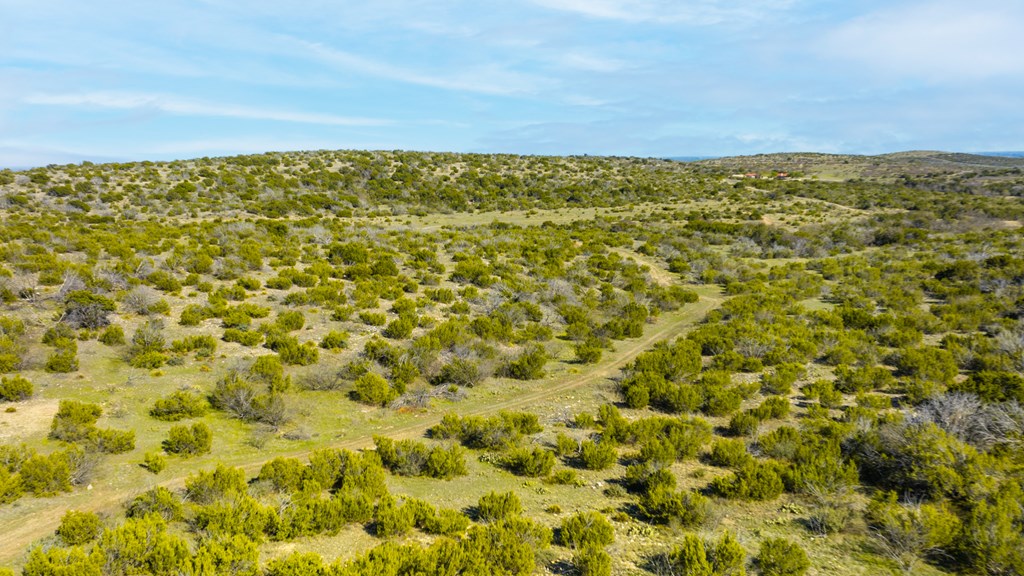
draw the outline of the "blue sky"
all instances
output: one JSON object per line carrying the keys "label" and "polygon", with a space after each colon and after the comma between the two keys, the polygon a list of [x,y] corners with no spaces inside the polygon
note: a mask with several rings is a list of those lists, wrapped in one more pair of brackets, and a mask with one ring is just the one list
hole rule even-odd
{"label": "blue sky", "polygon": [[1024,150],[1024,2],[1017,0],[472,0],[273,1],[167,0],[160,2],[27,0],[0,0],[0,166],[25,166],[93,160],[170,159],[296,149],[403,149],[448,151],[659,156],[724,155],[785,151],[877,153],[911,149]]}

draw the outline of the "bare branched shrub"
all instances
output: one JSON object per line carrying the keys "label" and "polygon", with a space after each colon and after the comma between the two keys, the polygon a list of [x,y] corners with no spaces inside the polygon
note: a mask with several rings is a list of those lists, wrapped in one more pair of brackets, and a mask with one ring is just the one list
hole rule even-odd
{"label": "bare branched shrub", "polygon": [[934,396],[919,406],[911,420],[934,423],[948,433],[967,443],[984,450],[1001,443],[1020,443],[1024,434],[1024,409],[1016,402],[996,404],[983,402],[976,395],[963,393],[951,393]]}
{"label": "bare branched shrub", "polygon": [[73,271],[65,271],[62,284],[58,291],[57,297],[62,300],[71,292],[86,289],[86,285],[77,272]]}
{"label": "bare branched shrub", "polygon": [[735,350],[745,357],[750,358],[763,358],[771,349],[771,344],[766,342],[761,342],[751,338],[738,338],[735,343]]}
{"label": "bare branched shrub", "polygon": [[121,303],[129,310],[140,315],[147,315],[153,312],[152,308],[158,302],[159,298],[153,289],[146,286],[137,286],[124,295]]}
{"label": "bare branched shrub", "polygon": [[314,371],[306,374],[299,381],[299,386],[305,390],[337,390],[342,388],[348,383],[335,372],[327,371]]}

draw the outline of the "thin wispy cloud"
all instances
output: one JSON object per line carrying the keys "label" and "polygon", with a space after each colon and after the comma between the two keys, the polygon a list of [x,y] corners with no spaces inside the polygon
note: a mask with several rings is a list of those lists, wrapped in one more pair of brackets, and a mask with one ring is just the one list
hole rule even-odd
{"label": "thin wispy cloud", "polygon": [[631,23],[641,23],[650,22],[664,24],[682,23],[698,25],[707,25],[725,22],[738,18],[756,18],[768,12],[790,7],[794,2],[787,0],[749,0],[743,1],[697,0],[682,2],[671,0],[529,0],[538,5],[551,9],[574,13],[591,18],[613,20]]}
{"label": "thin wispy cloud", "polygon": [[24,101],[29,104],[49,106],[87,107],[126,110],[153,110],[176,115],[218,117],[343,126],[380,126],[392,124],[392,121],[374,118],[348,117],[329,114],[309,113],[222,104],[184,99],[158,94],[146,94],[111,92],[94,92],[77,94],[37,94],[26,97]]}
{"label": "thin wispy cloud", "polygon": [[605,73],[618,71],[628,66],[627,62],[620,59],[606,57],[578,52],[569,52],[559,56],[558,63],[563,66],[568,68],[585,71]]}
{"label": "thin wispy cloud", "polygon": [[298,47],[302,48],[308,56],[342,69],[394,81],[446,90],[471,92],[492,95],[533,94],[547,81],[535,75],[520,73],[506,68],[498,64],[476,66],[455,72],[447,71],[434,71],[426,72],[407,67],[399,66],[380,60],[333,48],[321,43],[290,39]]}

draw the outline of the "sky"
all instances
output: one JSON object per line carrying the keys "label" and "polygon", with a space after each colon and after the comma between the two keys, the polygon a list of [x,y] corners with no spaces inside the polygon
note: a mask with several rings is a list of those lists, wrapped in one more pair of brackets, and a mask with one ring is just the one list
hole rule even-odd
{"label": "sky", "polygon": [[674,157],[733,155],[792,151],[870,154],[916,149],[968,151],[1024,151],[1024,0],[361,0],[251,1],[207,0],[118,1],[0,0],[0,166],[19,167],[92,161],[158,160],[309,149],[366,149]]}

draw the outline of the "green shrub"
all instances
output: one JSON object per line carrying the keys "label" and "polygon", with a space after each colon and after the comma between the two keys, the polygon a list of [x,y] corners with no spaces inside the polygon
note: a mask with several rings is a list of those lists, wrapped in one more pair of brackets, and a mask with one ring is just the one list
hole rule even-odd
{"label": "green shrub", "polygon": [[323,576],[325,572],[323,559],[319,554],[311,552],[299,552],[295,551],[287,556],[271,560],[265,567],[265,576]]}
{"label": "green shrub", "polygon": [[264,339],[264,334],[257,331],[250,331],[230,328],[225,330],[222,336],[222,340],[226,342],[233,342],[238,343],[244,346],[251,347],[259,345]]}
{"label": "green shrub", "polygon": [[582,364],[594,364],[600,362],[603,352],[603,348],[599,342],[590,339],[576,343],[575,348],[576,360]]}
{"label": "green shrub", "polygon": [[287,332],[299,330],[305,326],[305,317],[300,311],[287,311],[279,314],[275,320],[275,324]]}
{"label": "green shrub", "polygon": [[38,497],[52,496],[62,492],[71,491],[71,468],[67,452],[57,452],[46,456],[40,455],[34,455],[25,460],[22,464],[20,470],[21,483],[25,490]]}
{"label": "green shrub", "polygon": [[508,492],[500,493],[492,491],[479,499],[476,511],[476,515],[479,521],[484,522],[495,522],[520,515],[522,511],[522,505],[520,500],[516,494],[512,492]]}
{"label": "green shrub", "polygon": [[93,429],[88,439],[87,443],[90,448],[99,452],[114,454],[122,453],[130,451],[135,448],[135,434],[134,430],[123,431],[108,429]]}
{"label": "green shrub", "polygon": [[394,441],[386,437],[374,436],[376,451],[385,467],[398,475],[413,476],[425,475],[436,478],[448,479],[467,474],[464,458],[465,450],[458,446],[447,448],[439,446],[429,448],[422,443],[412,440]]}
{"label": "green shrub", "polygon": [[168,356],[160,352],[154,351],[148,351],[134,356],[129,360],[129,364],[135,368],[152,369],[160,368],[169,360]]}
{"label": "green shrub", "polygon": [[973,373],[964,381],[956,382],[950,386],[950,391],[959,392],[966,392],[975,394],[987,402],[1003,402],[1015,400],[1019,403],[1024,403],[1024,377],[1013,372],[985,370]]}
{"label": "green shrub", "polygon": [[514,474],[531,477],[539,477],[548,475],[553,467],[556,460],[553,453],[539,446],[531,448],[512,448],[502,459],[503,465]]}
{"label": "green shrub", "polygon": [[329,331],[323,338],[320,343],[320,347],[327,350],[337,350],[346,348],[349,335],[345,332],[337,331]]}
{"label": "green shrub", "polygon": [[[100,554],[87,554],[83,548],[79,547],[66,548],[55,546],[44,549],[42,546],[35,546],[31,551],[21,573],[28,576],[43,575],[50,575],[79,574],[92,576],[102,574],[101,569],[104,564],[104,556]],[[6,572],[12,576],[15,572],[0,568],[0,574]]]}
{"label": "green shrub", "polygon": [[211,471],[200,471],[187,477],[185,481],[185,488],[186,500],[201,505],[207,505],[221,500],[234,499],[247,494],[247,487],[244,470],[237,468],[233,468],[219,464]]}
{"label": "green shrub", "polygon": [[576,571],[579,576],[611,576],[612,572],[612,560],[610,554],[602,548],[591,546],[579,549],[572,557],[572,563]]}
{"label": "green shrub", "polygon": [[1024,511],[1019,504],[1024,500],[1024,496],[1018,483],[1012,481],[1003,484],[997,492],[986,499],[974,502],[965,519],[962,534],[959,538],[959,551],[971,567],[979,573],[996,574],[1024,574],[1024,532],[1020,529],[1024,521]]}
{"label": "green shrub", "polygon": [[235,281],[237,285],[249,291],[255,291],[260,289],[262,285],[259,279],[250,277],[242,277]]}
{"label": "green shrub", "polygon": [[387,324],[382,333],[386,337],[392,339],[404,339],[409,337],[416,326],[416,322],[414,318],[405,317],[401,317]]}
{"label": "green shrub", "polygon": [[264,355],[256,358],[248,371],[249,378],[255,381],[266,385],[269,390],[273,393],[286,392],[291,386],[291,381],[290,377],[285,376],[282,360],[278,355]]}
{"label": "green shrub", "polygon": [[774,396],[766,399],[757,407],[751,410],[752,414],[762,421],[767,420],[784,418],[789,414],[790,408],[790,404],[787,398],[779,396]]}
{"label": "green shrub", "polygon": [[729,532],[725,532],[715,541],[706,541],[693,534],[685,534],[681,543],[673,548],[665,557],[666,568],[674,574],[701,576],[743,576],[745,572],[746,554],[743,548]]}
{"label": "green shrub", "polygon": [[197,357],[208,357],[213,355],[216,350],[217,342],[214,337],[207,335],[193,335],[172,342],[171,349],[174,353],[183,354],[194,351],[198,351]]}
{"label": "green shrub", "polygon": [[166,421],[176,421],[187,418],[201,417],[205,414],[209,406],[207,400],[202,396],[193,392],[180,390],[172,393],[167,397],[158,399],[149,413],[154,418]]}
{"label": "green shrub", "polygon": [[783,492],[784,484],[775,464],[757,462],[744,466],[735,471],[731,476],[716,478],[711,485],[713,490],[722,497],[733,499],[756,500],[770,500],[776,498]]}
{"label": "green shrub", "polygon": [[99,535],[102,523],[98,515],[91,512],[82,512],[69,509],[62,518],[56,532],[65,546],[80,546],[92,541]]}
{"label": "green shrub", "polygon": [[589,440],[584,440],[579,446],[579,455],[580,461],[587,470],[602,470],[606,469],[615,463],[619,457],[613,445],[603,442],[596,443]]}
{"label": "green shrub", "polygon": [[120,325],[114,325],[109,326],[100,333],[98,340],[102,343],[108,346],[122,345],[126,343],[125,336],[123,329]]}
{"label": "green shrub", "polygon": [[802,387],[801,391],[807,398],[818,401],[819,405],[825,408],[833,408],[839,406],[842,402],[843,398],[842,393],[835,389],[834,381],[828,380],[817,380]]}
{"label": "green shrub", "polygon": [[140,518],[150,514],[157,514],[168,522],[182,519],[183,513],[183,507],[177,496],[165,487],[159,486],[137,496],[126,505],[126,518]]}
{"label": "green shrub", "polygon": [[49,438],[73,443],[87,440],[92,434],[95,429],[95,424],[103,412],[101,407],[95,404],[85,403],[73,400],[61,400],[57,412],[52,420]]}
{"label": "green shrub", "polygon": [[388,382],[383,376],[372,372],[369,372],[357,378],[353,385],[352,395],[355,400],[367,404],[379,406],[385,406],[393,401],[398,397],[398,393]]}
{"label": "green shrub", "polygon": [[49,328],[45,331],[41,340],[42,344],[59,348],[66,345],[71,346],[77,336],[75,330],[69,325],[62,323],[57,324]]}
{"label": "green shrub", "polygon": [[521,380],[533,380],[541,378],[545,376],[544,366],[549,359],[547,352],[539,344],[531,347],[519,355],[515,360],[510,362],[505,366],[503,371],[504,375],[510,378]]}
{"label": "green shrub", "polygon": [[28,380],[19,376],[15,376],[11,378],[3,377],[0,381],[0,401],[14,402],[26,400],[32,396],[33,392],[33,384]]}
{"label": "green shrub", "polygon": [[431,380],[434,385],[453,384],[458,386],[471,387],[481,382],[486,376],[477,363],[471,360],[459,357],[455,357],[450,361],[442,366],[436,377]]}
{"label": "green shrub", "polygon": [[386,314],[379,312],[373,312],[365,311],[359,313],[359,319],[365,324],[371,326],[383,326],[387,323],[387,318]]}
{"label": "green shrub", "polygon": [[6,466],[0,466],[0,505],[12,503],[19,499],[24,493],[24,487],[20,475],[16,473],[12,473]]}
{"label": "green shrub", "polygon": [[753,457],[747,450],[746,444],[742,440],[734,439],[719,439],[713,444],[711,452],[709,456],[709,461],[713,466],[727,467],[731,468],[744,466],[753,462]]}
{"label": "green shrub", "polygon": [[699,493],[692,491],[675,491],[670,487],[662,485],[657,485],[652,487],[645,493],[641,497],[639,508],[644,515],[653,522],[661,524],[675,524],[686,527],[691,527],[703,524],[707,518],[711,508],[710,501]]}
{"label": "green shrub", "polygon": [[761,379],[762,389],[765,393],[779,395],[787,395],[791,392],[792,386],[805,372],[803,365],[792,363],[785,364],[779,364],[772,373],[763,375]]}
{"label": "green shrub", "polygon": [[866,366],[857,368],[841,365],[835,368],[836,378],[834,382],[835,389],[843,393],[852,394],[888,389],[895,385],[896,381],[891,372],[882,366]]}
{"label": "green shrub", "polygon": [[756,415],[749,413],[741,413],[733,416],[730,420],[728,427],[729,433],[734,436],[752,436],[756,433],[760,425],[760,420]]}
{"label": "green shrub", "polygon": [[391,495],[387,495],[378,502],[375,513],[375,521],[374,526],[375,534],[379,537],[390,537],[404,534],[413,528],[415,521],[414,508],[407,503],[400,506]]}
{"label": "green shrub", "polygon": [[292,493],[300,488],[304,470],[304,466],[298,459],[278,457],[268,462],[264,463],[258,475],[256,480],[268,482],[279,492],[286,493]]}
{"label": "green shrub", "polygon": [[431,449],[429,453],[424,471],[427,476],[446,480],[459,476],[465,476],[468,472],[464,458],[465,452],[460,446],[453,446],[447,449],[439,446]]}
{"label": "green shrub", "polygon": [[718,386],[706,389],[704,402],[701,409],[704,414],[711,416],[721,417],[729,415],[738,410],[742,403],[744,397],[740,389],[736,387],[730,387]]}
{"label": "green shrub", "polygon": [[78,370],[79,364],[75,348],[59,348],[47,358],[45,365],[45,371],[55,373],[70,373]]}
{"label": "green shrub", "polygon": [[802,576],[810,567],[810,562],[804,550],[798,545],[783,538],[770,538],[761,542],[757,559],[763,576]]}
{"label": "green shrub", "polygon": [[578,452],[581,444],[575,439],[560,431],[556,436],[556,443],[554,451],[555,455],[561,457],[568,457],[575,456]]}
{"label": "green shrub", "polygon": [[570,469],[561,469],[550,475],[545,481],[551,484],[562,485],[578,485],[580,481],[576,472]]}
{"label": "green shrub", "polygon": [[574,549],[580,549],[590,547],[602,547],[610,545],[614,540],[614,528],[604,515],[595,511],[580,512],[564,519],[561,525],[559,536],[562,545]]}
{"label": "green shrub", "polygon": [[278,348],[277,351],[284,363],[290,365],[308,366],[316,363],[319,359],[319,350],[314,342],[306,342],[301,345],[289,343]]}
{"label": "green shrub", "polygon": [[208,318],[207,310],[201,306],[196,304],[189,304],[183,309],[179,318],[179,324],[183,326],[195,326]]}
{"label": "green shrub", "polygon": [[435,514],[424,520],[422,528],[426,533],[453,537],[457,537],[465,533],[470,524],[470,520],[460,512],[448,509],[441,509]]}
{"label": "green shrub", "polygon": [[209,453],[212,445],[212,432],[206,424],[200,422],[190,426],[178,425],[170,428],[167,439],[161,444],[166,452],[187,457]]}
{"label": "green shrub", "polygon": [[872,499],[865,512],[865,519],[874,537],[885,551],[887,555],[908,573],[922,557],[944,549],[951,550],[954,542],[961,532],[961,521],[946,503],[926,503],[906,505],[898,503],[896,492],[879,491]]}
{"label": "green shrub", "polygon": [[166,468],[166,460],[162,454],[150,452],[144,455],[144,459],[141,465],[144,468],[154,474],[158,474]]}
{"label": "green shrub", "polygon": [[148,282],[156,288],[162,291],[172,293],[180,291],[182,287],[181,283],[172,275],[168,272],[162,270],[158,270],[150,274],[146,279]]}

